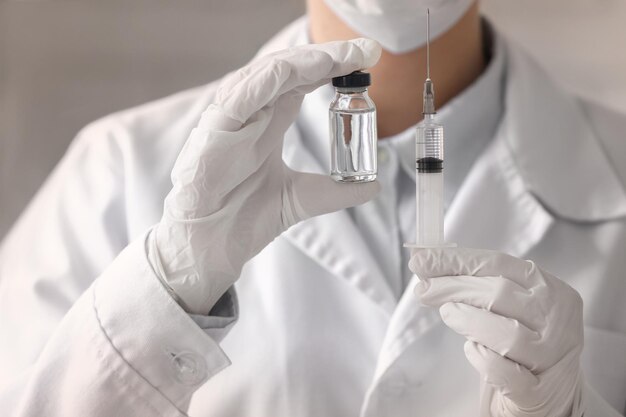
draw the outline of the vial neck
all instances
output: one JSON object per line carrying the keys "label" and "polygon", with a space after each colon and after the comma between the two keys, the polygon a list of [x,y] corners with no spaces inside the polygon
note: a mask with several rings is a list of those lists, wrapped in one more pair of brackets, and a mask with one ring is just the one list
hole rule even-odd
{"label": "vial neck", "polygon": [[367,88],[365,87],[357,87],[359,88],[352,87],[348,88],[344,87],[336,87],[336,89],[337,93],[344,94],[362,94],[367,93]]}

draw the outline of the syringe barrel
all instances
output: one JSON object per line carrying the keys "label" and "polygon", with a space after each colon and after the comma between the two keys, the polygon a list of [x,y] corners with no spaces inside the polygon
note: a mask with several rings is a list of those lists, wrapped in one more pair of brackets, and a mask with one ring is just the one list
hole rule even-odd
{"label": "syringe barrel", "polygon": [[434,122],[433,115],[426,114],[423,122],[418,125],[416,135],[416,210],[417,244],[421,246],[436,246],[444,244],[444,218],[443,195],[443,167],[444,153],[443,148],[444,134],[442,126]]}
{"label": "syringe barrel", "polygon": [[431,172],[438,169],[443,170],[444,150],[444,137],[443,126],[434,121],[434,115],[430,114],[426,114],[423,121],[417,126],[416,151],[417,169],[423,172]]}

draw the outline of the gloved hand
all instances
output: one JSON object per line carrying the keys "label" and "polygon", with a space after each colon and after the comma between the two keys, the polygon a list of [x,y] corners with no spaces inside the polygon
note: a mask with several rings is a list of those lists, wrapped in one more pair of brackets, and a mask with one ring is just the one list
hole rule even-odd
{"label": "gloved hand", "polygon": [[157,272],[174,291],[189,312],[205,315],[217,301],[237,279],[244,264],[290,226],[304,219],[367,202],[378,192],[379,183],[355,184],[338,184],[327,175],[317,175],[293,171],[281,160],[284,134],[296,117],[305,94],[330,81],[332,77],[343,75],[375,65],[382,51],[376,42],[366,39],[295,47],[259,58],[247,66],[225,77],[217,91],[215,100],[202,115],[198,125],[191,133],[176,162],[171,175],[173,188],[165,200],[163,217],[149,237],[150,262]]}
{"label": "gloved hand", "polygon": [[496,252],[463,248],[441,249],[413,249],[409,267],[420,279],[415,291],[423,304],[439,308],[444,323],[453,330],[467,338],[465,354],[472,366],[482,375],[482,416],[549,417],[581,417],[584,411],[582,401],[583,383],[579,359],[583,345],[582,301],[578,293],[564,282],[537,267],[534,263]]}

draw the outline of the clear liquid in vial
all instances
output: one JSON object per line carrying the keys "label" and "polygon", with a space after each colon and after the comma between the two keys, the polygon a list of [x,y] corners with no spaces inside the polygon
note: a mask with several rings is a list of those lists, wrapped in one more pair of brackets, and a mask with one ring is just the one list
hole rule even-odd
{"label": "clear liquid in vial", "polygon": [[349,182],[366,182],[375,180],[377,172],[377,146],[376,113],[375,109],[353,110],[348,112],[331,109],[330,113],[331,157],[331,175],[336,181]]}

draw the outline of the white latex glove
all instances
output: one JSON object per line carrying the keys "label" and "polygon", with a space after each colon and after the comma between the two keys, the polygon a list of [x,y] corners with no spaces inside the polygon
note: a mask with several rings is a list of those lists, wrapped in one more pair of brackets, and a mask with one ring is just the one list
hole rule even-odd
{"label": "white latex glove", "polygon": [[283,136],[296,117],[305,94],[330,81],[332,77],[343,75],[373,66],[380,57],[381,48],[375,41],[364,39],[355,40],[295,47],[259,58],[247,66],[226,76],[217,91],[215,100],[202,115],[198,125],[191,133],[176,162],[172,172],[173,188],[166,198],[163,217],[151,234],[150,251],[152,265],[183,302],[188,312],[206,314],[237,279],[244,264],[290,226],[304,219],[363,203],[373,198],[379,189],[378,183],[356,184],[338,184],[328,176],[296,172],[287,167],[282,159]]}
{"label": "white latex glove", "polygon": [[421,279],[416,288],[416,293],[423,304],[439,308],[442,319],[448,327],[467,338],[465,354],[471,364],[482,376],[482,416],[549,417],[580,417],[583,413],[582,396],[583,384],[579,359],[583,345],[582,300],[578,293],[564,282],[537,267],[534,263],[496,252],[463,248],[446,249],[421,249],[413,250],[409,268]]}

